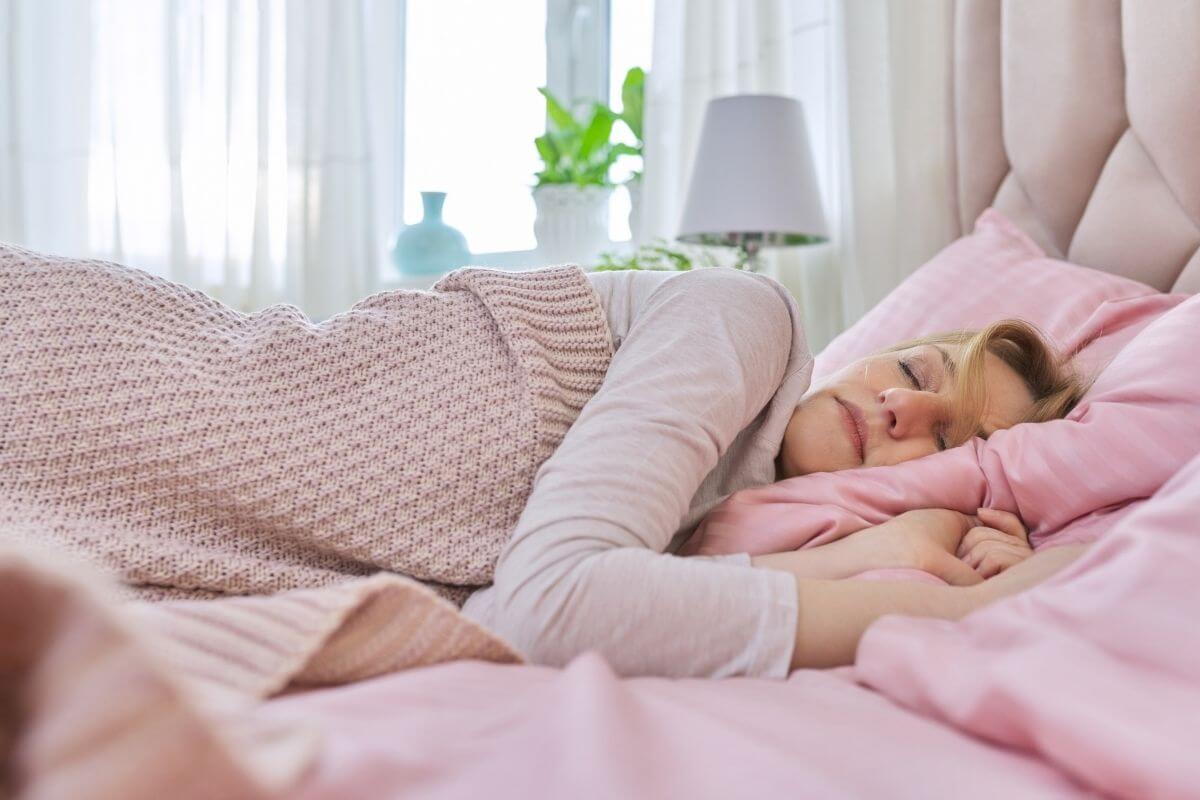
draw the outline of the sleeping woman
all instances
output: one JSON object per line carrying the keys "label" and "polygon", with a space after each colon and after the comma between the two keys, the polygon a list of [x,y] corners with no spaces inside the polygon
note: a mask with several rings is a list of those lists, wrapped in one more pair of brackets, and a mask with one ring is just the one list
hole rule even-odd
{"label": "sleeping woman", "polygon": [[[468,268],[446,277],[433,292],[383,292],[316,326],[287,305],[243,315],[193,290],[114,264],[62,260],[0,245],[0,531],[31,529],[117,573],[133,596],[145,599],[210,598],[323,586],[380,571],[400,572],[433,585],[538,663],[560,665],[587,649],[600,651],[619,674],[785,676],[791,667],[849,664],[864,628],[886,612],[952,618],[1039,581],[1078,554],[1068,548],[1030,555],[1020,520],[994,512],[914,511],[821,548],[763,556],[680,557],[679,551],[706,513],[732,492],[808,473],[892,464],[924,456],[1013,425],[1063,416],[1084,388],[1032,329],[1016,321],[906,344],[854,363],[811,388],[812,360],[794,300],[770,278],[736,271],[585,273],[570,266],[517,274]],[[943,577],[950,586],[831,580],[877,567],[916,567]]]}
{"label": "sleeping woman", "polygon": [[[855,362],[810,389],[812,362],[794,302],[778,284],[760,275],[714,270],[689,273],[597,273],[589,276],[605,310],[616,351],[603,384],[537,475],[527,505],[498,562],[492,587],[475,593],[463,610],[512,640],[536,661],[560,665],[585,649],[599,649],[620,673],[683,675],[785,675],[790,668],[851,663],[859,636],[870,622],[886,612],[952,618],[1039,580],[1078,552],[1047,552],[992,580],[980,581],[1029,555],[1020,519],[983,508],[977,520],[949,510],[920,510],[823,547],[763,557],[680,558],[673,555],[712,505],[735,490],[808,473],[894,464],[921,457],[1013,425],[1062,417],[1077,402],[1085,388],[1030,326],[1015,320],[909,343]],[[911,567],[934,572],[953,586],[827,580],[881,567]],[[973,547],[955,557],[969,530]]]}

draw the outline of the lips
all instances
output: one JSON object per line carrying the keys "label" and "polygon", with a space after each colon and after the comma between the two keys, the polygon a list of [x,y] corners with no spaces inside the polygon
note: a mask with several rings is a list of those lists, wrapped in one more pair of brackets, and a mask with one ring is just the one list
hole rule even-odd
{"label": "lips", "polygon": [[861,463],[865,463],[865,448],[867,440],[865,419],[860,409],[853,404],[839,398],[835,398],[839,404],[843,425]]}

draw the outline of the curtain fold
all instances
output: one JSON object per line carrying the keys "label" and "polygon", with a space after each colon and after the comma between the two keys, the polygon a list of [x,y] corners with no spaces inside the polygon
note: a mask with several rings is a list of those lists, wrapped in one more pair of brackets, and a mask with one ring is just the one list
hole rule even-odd
{"label": "curtain fold", "polygon": [[841,277],[841,305],[844,326],[853,323],[912,272],[956,236],[957,230],[950,199],[950,150],[949,107],[952,7],[950,0],[927,0],[884,4],[871,0],[841,0],[832,5],[834,111],[837,171],[833,260]]}
{"label": "curtain fold", "polygon": [[365,22],[361,5],[340,0],[308,0],[302,4],[294,1],[289,6],[287,55],[289,109],[302,109],[302,113],[288,116],[287,147],[293,211],[288,215],[297,222],[289,230],[289,253],[297,255],[294,276],[313,310],[323,315],[339,309],[336,300],[340,294],[359,297],[370,292],[370,279],[377,269],[371,183],[368,110],[365,92]]}
{"label": "curtain fold", "polygon": [[[400,117],[386,104],[399,102],[399,94],[369,95],[367,19],[385,0],[154,0],[135,4],[116,0],[0,0],[0,239],[64,255],[113,259],[197,287],[242,310],[253,310],[274,302],[292,302],[317,319],[339,312],[376,289],[381,253],[375,196],[382,182],[374,168],[373,147],[392,140],[392,131],[372,130],[371,109],[381,107],[380,120],[395,125]],[[400,69],[398,58],[374,59],[374,64]]]}
{"label": "curtain fold", "polygon": [[86,200],[90,98],[75,88],[81,76],[87,76],[91,58],[90,7],[75,0],[0,0],[0,238],[55,252],[73,252],[86,242],[87,221]]}
{"label": "curtain fold", "polygon": [[955,235],[949,201],[947,108],[950,44],[950,0],[746,0],[658,0],[655,9],[654,53],[647,91],[643,224],[649,237],[675,238],[705,106],[715,96],[746,93],[773,93],[798,97],[804,102],[832,235],[829,244],[764,251],[765,271],[782,281],[800,300],[811,345],[817,350],[856,319]]}

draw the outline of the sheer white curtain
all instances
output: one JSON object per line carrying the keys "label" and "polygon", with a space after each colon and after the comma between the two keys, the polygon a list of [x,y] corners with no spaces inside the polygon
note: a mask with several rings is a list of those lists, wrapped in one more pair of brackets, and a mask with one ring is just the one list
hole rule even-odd
{"label": "sheer white curtain", "polygon": [[657,0],[653,65],[647,92],[646,157],[643,222],[649,236],[674,237],[685,193],[704,108],[709,98],[734,93],[776,93],[799,97],[805,105],[817,169],[833,235],[828,245],[767,251],[766,269],[800,297],[811,342],[818,350],[951,238],[953,230],[946,194],[948,137],[946,127],[950,0],[747,0]]}
{"label": "sheer white curtain", "polygon": [[872,0],[833,0],[831,8],[834,51],[832,93],[837,169],[834,216],[836,234],[832,257],[840,275],[843,324],[851,324],[957,234],[949,199],[949,107],[952,0],[906,0],[897,3]]}
{"label": "sheer white curtain", "polygon": [[[403,4],[331,0],[0,0],[0,168],[0,238],[37,249],[70,255],[109,258],[200,288],[247,311],[278,301],[293,302],[318,319],[343,309],[374,289],[380,251],[377,226],[388,223],[376,206],[378,136],[370,124],[367,79],[373,68],[395,76],[400,65],[368,61],[371,26],[394,32]],[[394,114],[383,108],[380,119],[394,121]]]}

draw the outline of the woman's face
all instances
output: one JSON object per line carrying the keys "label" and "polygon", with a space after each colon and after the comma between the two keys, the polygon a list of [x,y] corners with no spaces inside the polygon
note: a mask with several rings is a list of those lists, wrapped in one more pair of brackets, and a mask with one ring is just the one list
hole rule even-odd
{"label": "woman's face", "polygon": [[[955,345],[928,345],[866,357],[831,375],[804,396],[787,425],[778,463],[783,477],[861,467],[890,465],[928,455],[954,444],[945,437],[962,410],[956,407],[953,391],[961,348]],[[987,352],[984,364],[986,408],[980,425],[985,434],[1016,424],[1032,408],[1033,399],[1023,379],[997,356]]]}

